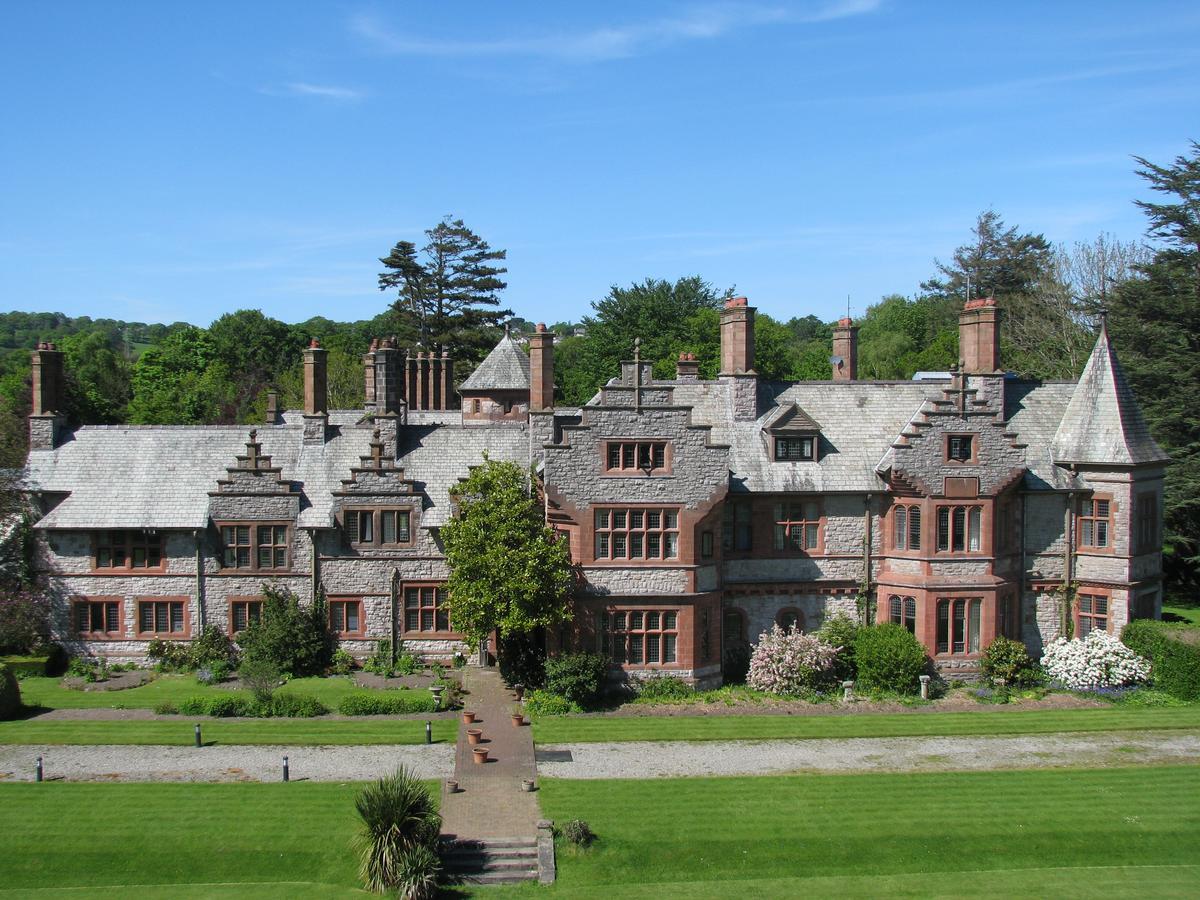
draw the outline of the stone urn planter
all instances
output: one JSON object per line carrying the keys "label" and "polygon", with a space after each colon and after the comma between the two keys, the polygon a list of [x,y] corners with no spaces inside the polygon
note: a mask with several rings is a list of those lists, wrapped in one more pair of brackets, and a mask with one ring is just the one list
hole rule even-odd
{"label": "stone urn planter", "polygon": [[473,762],[476,764],[485,764],[488,760],[489,750],[485,747],[478,747],[478,746],[473,749]]}
{"label": "stone urn planter", "polygon": [[522,790],[525,792],[533,792],[536,787],[535,779],[522,779]]}
{"label": "stone urn planter", "polygon": [[441,701],[442,695],[445,689],[443,685],[432,685],[429,689],[433,697],[435,704],[435,711],[441,709]]}
{"label": "stone urn planter", "polygon": [[445,782],[447,792],[451,794],[459,792],[459,784],[457,780],[453,779],[447,779]]}
{"label": "stone urn planter", "polygon": [[474,711],[464,710],[461,715],[463,724],[471,724],[475,722],[475,717],[476,715]]}
{"label": "stone urn planter", "polygon": [[468,744],[471,746],[475,746],[479,744],[482,737],[482,733],[481,729],[468,729],[466,733],[467,734]]}
{"label": "stone urn planter", "polygon": [[518,701],[522,701],[524,695],[525,689],[524,685],[520,684],[515,684],[513,687],[515,698]]}
{"label": "stone urn planter", "polygon": [[522,727],[524,724],[524,718],[523,714],[514,712],[511,716],[512,723],[514,727]]}

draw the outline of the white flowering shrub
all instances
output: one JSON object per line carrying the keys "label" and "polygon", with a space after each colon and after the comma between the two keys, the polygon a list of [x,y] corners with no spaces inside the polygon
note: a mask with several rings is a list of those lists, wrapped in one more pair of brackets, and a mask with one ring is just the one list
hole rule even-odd
{"label": "white flowering shrub", "polygon": [[770,631],[761,635],[751,657],[747,681],[749,687],[775,694],[796,694],[815,687],[829,678],[838,650],[817,637],[792,628],[786,631],[775,623]]}
{"label": "white flowering shrub", "polygon": [[1104,632],[1094,630],[1083,640],[1056,639],[1046,649],[1041,663],[1048,677],[1073,690],[1085,690],[1097,688],[1116,687],[1144,682],[1150,675],[1150,662],[1139,656],[1117,639]]}

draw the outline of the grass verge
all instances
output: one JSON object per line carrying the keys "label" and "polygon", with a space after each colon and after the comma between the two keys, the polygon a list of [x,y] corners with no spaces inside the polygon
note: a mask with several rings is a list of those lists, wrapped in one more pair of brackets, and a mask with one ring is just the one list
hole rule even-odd
{"label": "grass verge", "polygon": [[918,896],[945,895],[1167,896],[1192,894],[1200,883],[1194,848],[1200,837],[1200,804],[1179,804],[1180,797],[1200,795],[1200,770],[1192,766],[1121,769],[606,781],[542,780],[542,812],[559,823],[578,817],[587,821],[600,839],[586,852],[560,846],[557,891],[572,897]]}
{"label": "grass verge", "polygon": [[[227,745],[241,744],[309,746],[334,745],[420,744],[425,742],[425,720],[370,719],[365,720],[286,719],[242,720],[202,719],[204,743]],[[0,722],[0,744],[42,744],[77,745],[122,744],[191,746],[194,742],[194,719],[182,718],[175,720],[69,720],[47,721],[34,719]],[[456,720],[434,719],[432,723],[433,741],[454,742],[457,734]]]}
{"label": "grass verge", "polygon": [[827,716],[747,715],[588,717],[543,717],[534,723],[535,741],[545,744],[588,742],[742,740],[1024,734],[1037,734],[1063,732],[1200,728],[1200,704],[1175,708],[1146,708],[1128,707],[1058,710],[1000,710],[984,707],[976,712],[924,712]]}

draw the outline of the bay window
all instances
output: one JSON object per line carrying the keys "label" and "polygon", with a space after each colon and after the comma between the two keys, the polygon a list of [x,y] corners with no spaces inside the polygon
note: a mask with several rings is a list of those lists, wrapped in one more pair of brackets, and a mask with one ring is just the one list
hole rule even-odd
{"label": "bay window", "polygon": [[679,554],[679,510],[674,508],[601,508],[594,511],[594,538],[595,560],[666,560],[677,559]]}
{"label": "bay window", "polygon": [[978,599],[943,599],[936,602],[936,652],[954,654],[978,653],[980,649],[980,630],[982,601]]}
{"label": "bay window", "polygon": [[942,506],[937,509],[937,549],[941,551],[962,552],[962,551],[975,552],[980,551],[981,537],[982,508],[978,506]]}

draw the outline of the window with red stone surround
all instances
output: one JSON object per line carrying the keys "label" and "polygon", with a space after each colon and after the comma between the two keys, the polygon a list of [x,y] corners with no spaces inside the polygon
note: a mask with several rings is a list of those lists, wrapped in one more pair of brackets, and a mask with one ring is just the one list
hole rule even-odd
{"label": "window with red stone surround", "polygon": [[788,550],[795,550],[807,553],[815,552],[819,553],[821,549],[821,515],[820,504],[815,501],[792,501],[774,503],[774,547],[775,551]]}
{"label": "window with red stone surround", "polygon": [[974,434],[946,434],[945,439],[945,460],[950,463],[973,464],[978,463],[977,451],[978,443]]}
{"label": "window with red stone surround", "polygon": [[920,551],[922,542],[921,526],[922,522],[922,508],[918,505],[897,504],[893,508],[893,549],[900,551]]}
{"label": "window with red stone surround", "polygon": [[93,533],[94,553],[94,568],[99,571],[112,569],[121,570],[163,570],[162,534],[141,530],[106,530]]}
{"label": "window with red stone surround", "polygon": [[1076,602],[1075,638],[1084,639],[1092,631],[1108,632],[1109,610],[1109,597],[1081,590],[1077,595]]}
{"label": "window with red stone surround", "polygon": [[365,509],[349,509],[344,512],[344,524],[347,537],[351,544],[357,547],[389,547],[408,546],[412,544],[412,510],[408,508],[369,508]]}
{"label": "window with red stone surround", "polygon": [[652,474],[668,474],[670,470],[669,442],[662,440],[610,440],[605,443],[604,458],[605,474],[645,475]]}
{"label": "window with red stone surround", "polygon": [[1081,502],[1078,520],[1078,546],[1082,549],[1110,549],[1112,544],[1112,502],[1110,497],[1098,495]]}
{"label": "window with red stone surround", "polygon": [[892,594],[889,598],[888,617],[887,621],[904,626],[911,633],[916,634],[916,599],[910,596],[904,597]]}
{"label": "window with red stone surround", "polygon": [[237,634],[247,629],[252,624],[261,623],[264,604],[263,598],[257,598],[231,599],[230,604],[230,634]]}
{"label": "window with red stone surround", "polygon": [[677,663],[678,611],[656,611],[625,611],[596,614],[597,649],[599,653],[609,656],[617,663],[635,665],[668,665]]}
{"label": "window with red stone surround", "polygon": [[448,614],[445,604],[445,587],[441,585],[407,585],[404,591],[404,629],[406,633],[451,633]]}
{"label": "window with red stone surround", "polygon": [[219,523],[222,542],[222,568],[252,571],[282,571],[290,568],[290,526],[284,523]]}
{"label": "window with red stone surround", "polygon": [[980,639],[982,599],[939,599],[936,603],[936,652],[940,654],[961,655],[978,653],[980,649]]}
{"label": "window with red stone surround", "polygon": [[139,637],[186,638],[190,636],[190,621],[187,598],[154,598],[137,601],[137,633]]}
{"label": "window with red stone surround", "polygon": [[365,632],[365,625],[363,613],[363,604],[361,599],[331,599],[328,606],[329,618],[329,628],[339,637],[361,637]]}
{"label": "window with red stone surround", "polygon": [[599,560],[673,560],[679,557],[679,510],[674,508],[634,507],[630,508],[603,507],[594,509],[594,559]]}
{"label": "window with red stone surround", "polygon": [[999,597],[998,601],[997,624],[998,622],[997,634],[1019,641],[1021,637],[1020,631],[1019,604],[1017,596],[1012,594],[1006,594]]}
{"label": "window with red stone surround", "polygon": [[732,500],[725,503],[723,511],[723,525],[722,536],[724,553],[741,553],[753,550],[753,508],[750,500]]}
{"label": "window with red stone surround", "polygon": [[726,646],[740,646],[747,643],[746,633],[747,629],[745,612],[739,608],[730,607],[723,610],[723,637]]}
{"label": "window with red stone surround", "polygon": [[979,552],[981,548],[982,506],[959,506],[939,506],[937,510],[937,551],[942,552]]}
{"label": "window with red stone surround", "polygon": [[73,601],[72,623],[79,637],[91,639],[106,639],[123,637],[124,631],[124,605],[120,597],[95,597]]}

